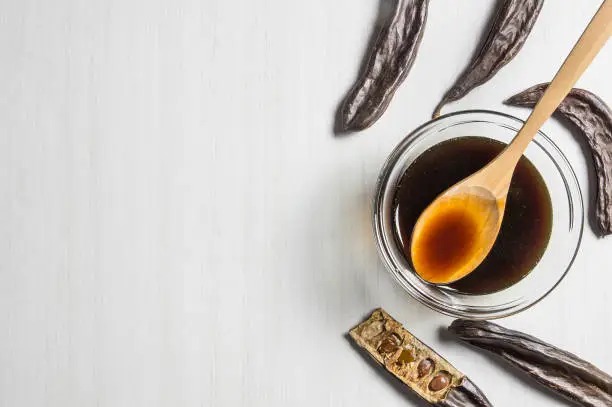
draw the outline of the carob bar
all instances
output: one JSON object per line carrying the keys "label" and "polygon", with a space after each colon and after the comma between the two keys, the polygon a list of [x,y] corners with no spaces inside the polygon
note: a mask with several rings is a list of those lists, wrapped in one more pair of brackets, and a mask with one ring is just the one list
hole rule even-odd
{"label": "carob bar", "polygon": [[430,348],[415,337],[382,309],[374,311],[368,319],[351,330],[349,334],[354,341],[387,370],[421,397],[433,405],[443,407],[449,407],[492,406],[482,392],[463,374]]}

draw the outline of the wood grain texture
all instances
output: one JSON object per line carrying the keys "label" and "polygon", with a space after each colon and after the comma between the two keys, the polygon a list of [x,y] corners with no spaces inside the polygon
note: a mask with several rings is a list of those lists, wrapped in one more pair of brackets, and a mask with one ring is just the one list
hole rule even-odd
{"label": "wood grain texture", "polygon": [[[474,380],[496,406],[557,406],[557,402],[482,356],[440,336],[437,330],[451,321],[417,304],[396,285],[377,258],[370,223],[370,202],[379,167],[402,136],[422,122],[470,59],[493,5],[489,0],[432,0],[429,24],[413,69],[384,115],[373,127],[352,138],[333,138],[333,112],[355,78],[379,8],[378,0],[361,1],[201,0],[0,0],[0,361],[0,406],[323,406],[416,405],[366,364],[342,334],[376,306],[382,306]],[[588,229],[575,268],[552,295],[532,310],[504,321],[504,325],[535,334],[612,371],[612,330],[609,326],[610,240],[597,240]],[[488,83],[457,103],[453,108],[493,108],[525,117],[527,111],[502,107],[501,100],[527,86],[550,79],[600,2],[559,0],[546,3],[529,40],[515,60]],[[606,47],[578,84],[612,103],[612,48]],[[544,126],[573,163],[583,188],[588,192],[588,161],[570,133],[554,120]]]}

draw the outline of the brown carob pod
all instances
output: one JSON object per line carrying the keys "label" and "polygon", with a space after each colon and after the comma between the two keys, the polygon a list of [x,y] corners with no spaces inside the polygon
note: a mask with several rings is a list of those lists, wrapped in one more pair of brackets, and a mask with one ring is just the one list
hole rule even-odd
{"label": "brown carob pod", "polygon": [[523,46],[535,23],[545,0],[504,0],[500,5],[492,26],[484,43],[477,56],[453,86],[446,93],[434,111],[433,118],[438,117],[443,106],[451,102],[459,100],[475,88],[483,84],[493,77],[498,71],[515,57]]}
{"label": "brown carob pod", "polygon": [[434,406],[445,407],[490,407],[491,404],[480,390],[463,374],[430,348],[415,337],[381,308],[372,313],[368,319],[354,328],[349,333],[351,338],[375,360],[418,395]]}
{"label": "brown carob pod", "polygon": [[524,333],[507,329],[496,324],[485,321],[477,321],[458,319],[450,325],[449,330],[463,340],[477,347],[487,350],[500,356],[512,365],[524,371],[531,377],[549,389],[583,406],[596,407],[607,407],[612,406],[612,377],[585,361],[572,354]]}
{"label": "brown carob pod", "polygon": [[370,126],[382,116],[397,89],[405,79],[413,64],[422,38],[427,16],[428,0],[396,0],[394,11],[390,19],[379,31],[361,75],[343,102],[338,112],[339,132],[349,132],[362,130]]}
{"label": "brown carob pod", "polygon": [[[568,120],[576,126],[587,141],[591,151],[597,179],[597,195],[594,213],[595,222],[598,228],[597,233],[601,236],[612,234],[612,110],[597,96],[586,90],[573,88],[557,109],[555,113]],[[532,87],[507,99],[504,103],[511,106],[533,107],[541,97],[549,83],[544,83]]]}

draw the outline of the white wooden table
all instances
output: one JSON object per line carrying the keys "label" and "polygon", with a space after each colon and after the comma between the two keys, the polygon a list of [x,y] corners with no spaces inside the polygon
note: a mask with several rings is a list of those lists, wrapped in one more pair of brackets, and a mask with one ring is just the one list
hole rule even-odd
{"label": "white wooden table", "polygon": [[[382,119],[367,131],[341,140],[332,136],[333,113],[355,77],[377,13],[379,0],[237,0],[0,0],[0,397],[0,406],[221,406],[416,406],[349,345],[343,334],[376,306],[382,306],[476,381],[497,406],[556,406],[559,402],[489,358],[440,334],[451,319],[430,311],[405,294],[385,270],[377,255],[370,225],[371,197],[379,168],[388,153],[407,132],[428,119],[433,107],[471,58],[494,3],[489,0],[431,0],[428,26],[416,64]],[[574,269],[553,294],[534,308],[501,323],[531,333],[578,354],[612,373],[611,238],[599,241],[588,227]],[[448,109],[490,108],[525,117],[529,111],[504,107],[502,99],[531,85],[550,79],[598,6],[600,0],[548,0],[529,40],[517,58],[490,82]],[[555,120],[545,126],[574,166],[585,194],[592,194],[588,178],[589,161],[570,132]],[[612,103],[612,42],[578,83]]]}

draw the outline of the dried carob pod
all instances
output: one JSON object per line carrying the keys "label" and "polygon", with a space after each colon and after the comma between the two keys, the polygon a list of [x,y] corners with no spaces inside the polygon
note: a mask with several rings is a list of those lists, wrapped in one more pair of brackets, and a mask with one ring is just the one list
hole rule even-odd
{"label": "dried carob pod", "polygon": [[487,350],[500,356],[510,364],[526,372],[531,377],[549,389],[583,406],[596,407],[607,407],[612,406],[612,377],[585,361],[572,354],[524,333],[507,329],[496,324],[485,321],[460,320],[456,320],[450,325],[449,330],[463,340],[479,348]]}
{"label": "dried carob pod", "polygon": [[495,18],[486,40],[477,56],[439,103],[434,112],[433,117],[438,117],[443,106],[451,102],[459,100],[475,88],[483,84],[493,77],[498,71],[515,57],[523,46],[535,23],[545,0],[505,0],[501,2]]}
{"label": "dried carob pod", "polygon": [[359,347],[364,348],[369,355],[409,388],[431,404],[440,407],[490,407],[491,404],[486,397],[471,380],[460,372],[448,362],[402,327],[400,323],[395,320],[381,308],[372,313],[368,319],[351,330],[349,334]]}
{"label": "dried carob pod", "polygon": [[[595,222],[599,230],[595,231],[601,236],[612,234],[612,110],[597,96],[586,90],[573,88],[557,109],[555,113],[565,118],[575,125],[586,140],[591,150],[597,181],[597,195],[594,213]],[[507,99],[504,103],[511,106],[534,107],[548,86],[547,82],[532,87]]]}
{"label": "dried carob pod", "polygon": [[381,117],[389,104],[396,90],[404,80],[413,65],[423,34],[427,16],[428,0],[395,0],[394,10],[390,19],[381,29],[378,33],[367,61],[361,75],[343,102],[338,112],[339,132],[348,132],[362,130],[370,126]]}

